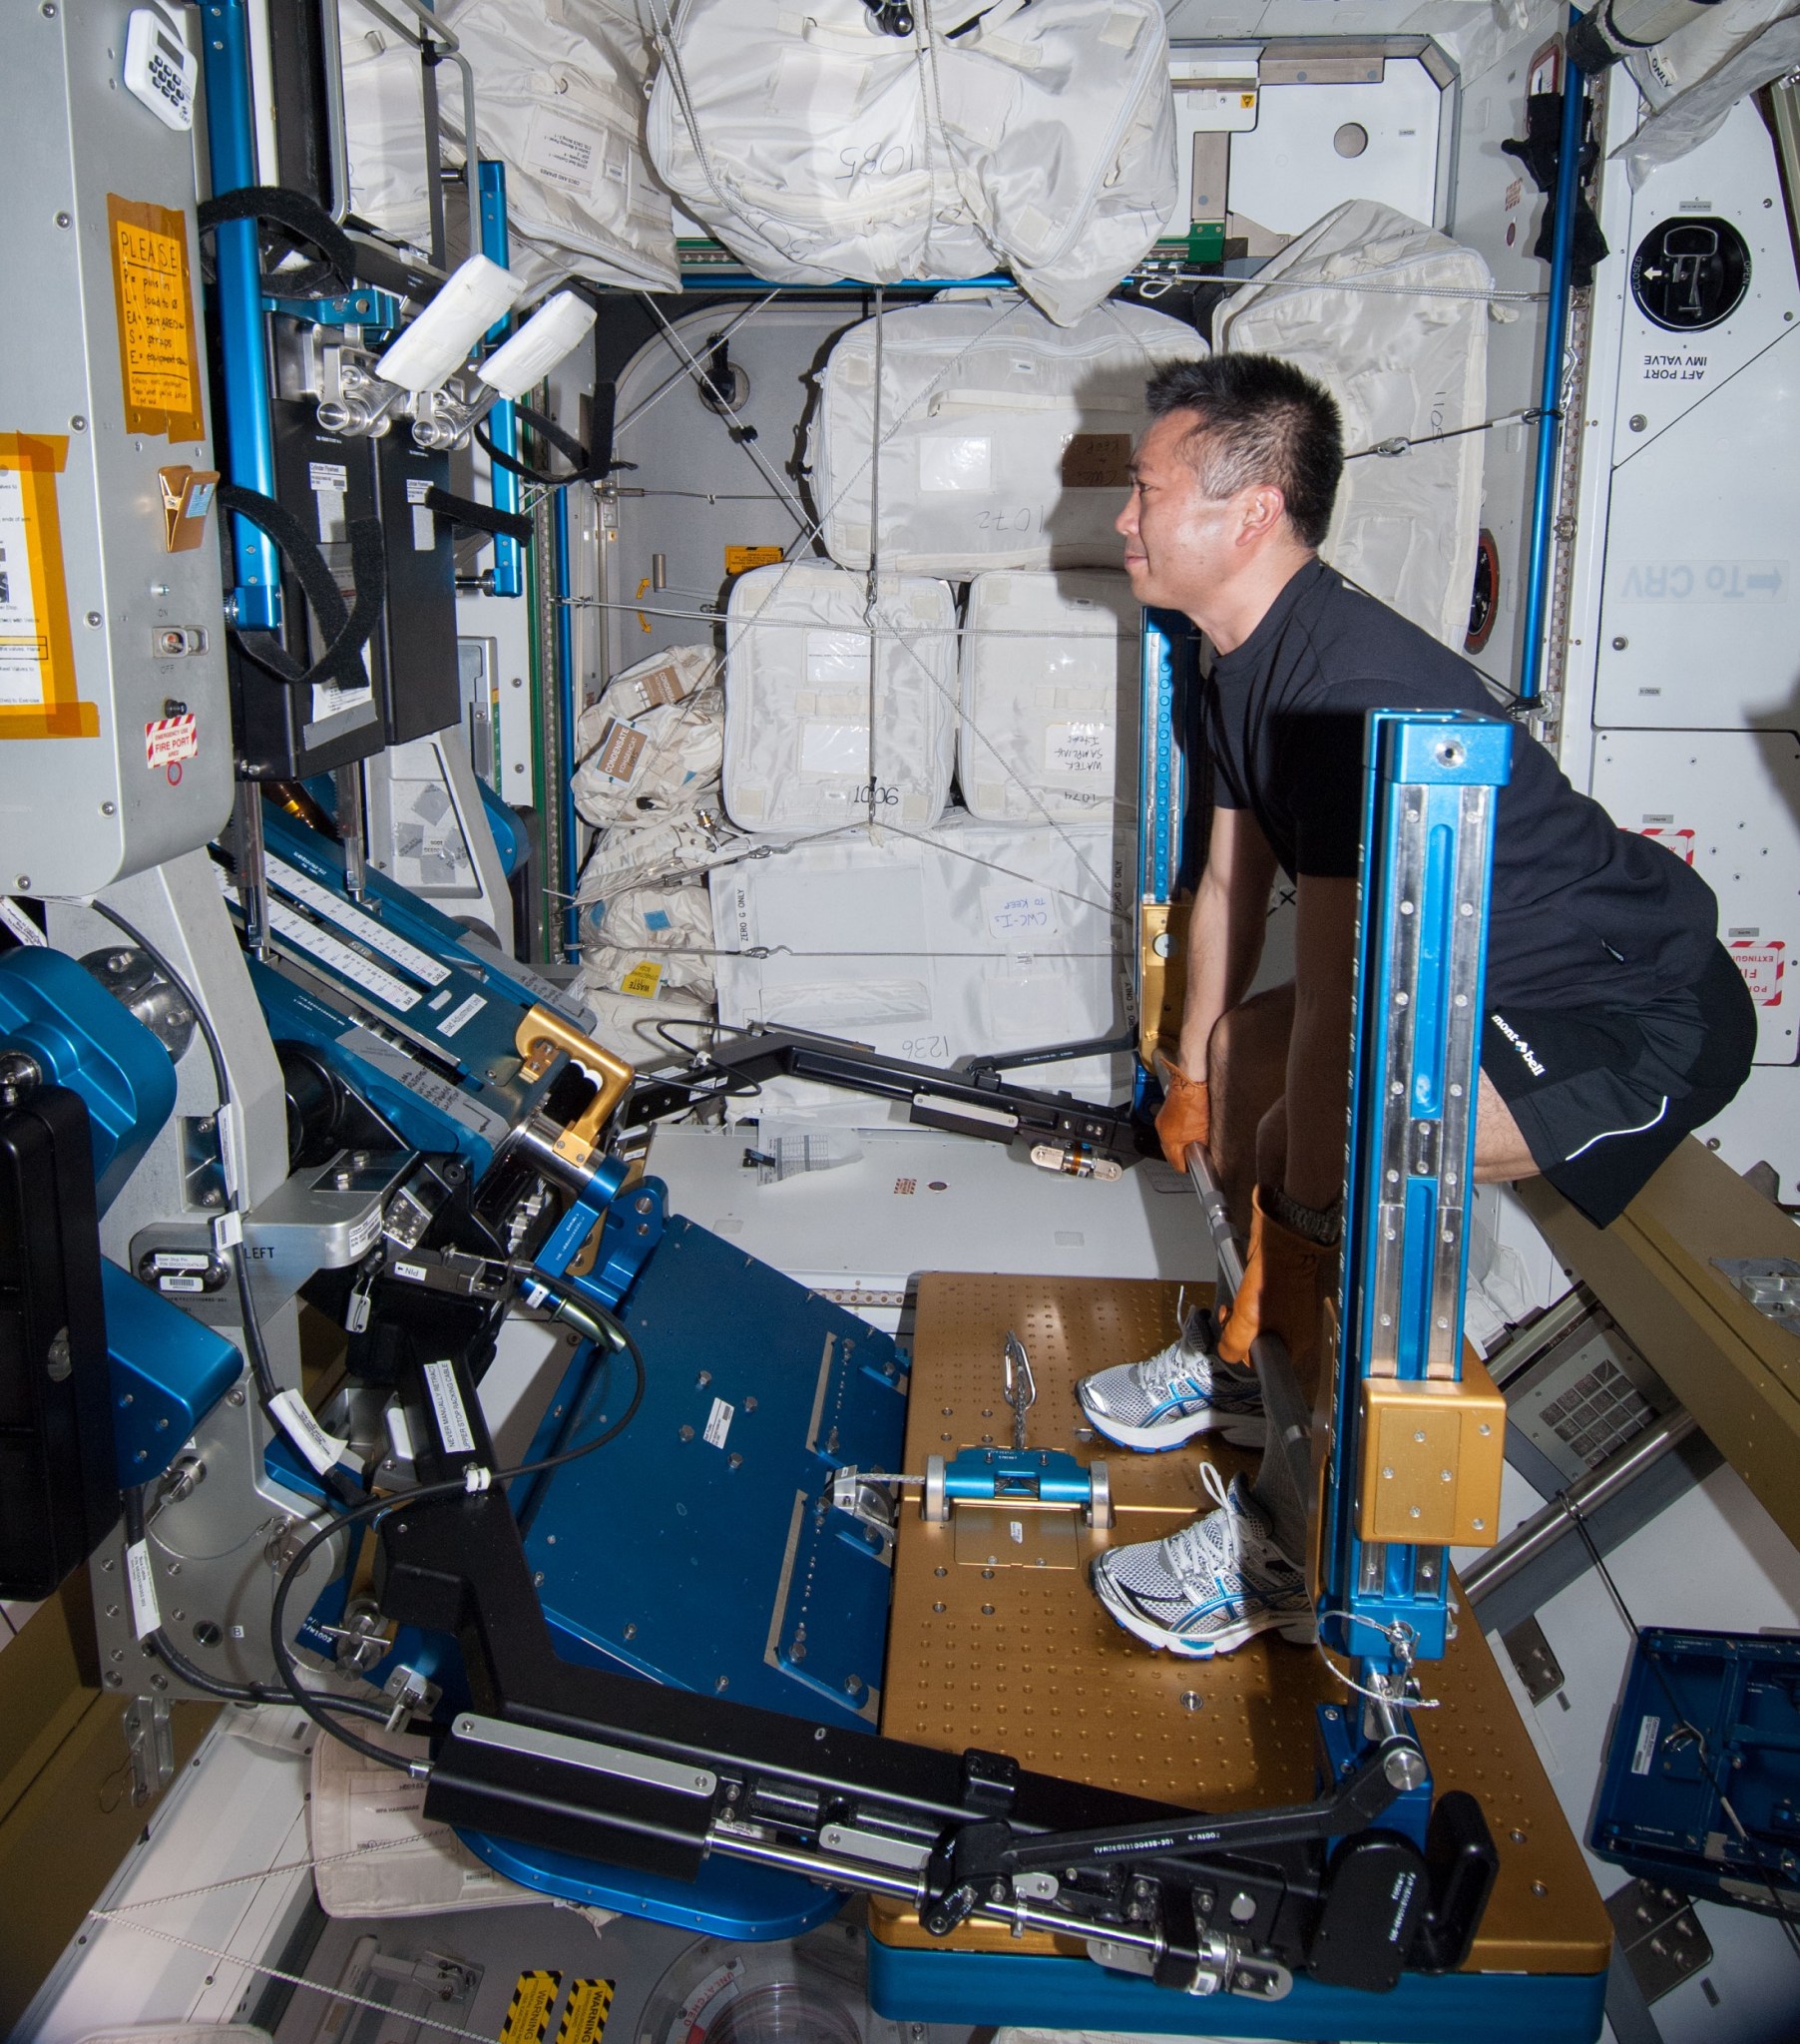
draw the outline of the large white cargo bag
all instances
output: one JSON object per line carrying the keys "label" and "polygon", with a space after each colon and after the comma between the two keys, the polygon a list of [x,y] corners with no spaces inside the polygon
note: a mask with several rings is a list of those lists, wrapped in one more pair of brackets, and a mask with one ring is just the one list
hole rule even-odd
{"label": "large white cargo bag", "polygon": [[881,388],[876,395],[876,319],[854,326],[831,348],[807,455],[826,550],[845,567],[867,567],[876,440],[880,442],[878,557],[883,570],[966,577],[994,567],[1119,566],[1123,544],[1113,524],[1125,499],[1132,440],[1145,427],[1144,382],[1164,362],[1201,357],[1207,347],[1186,323],[1143,307],[1108,301],[1068,329],[1058,327],[1015,292],[970,294],[886,313],[880,319]]}
{"label": "large white cargo bag", "polygon": [[[627,287],[678,290],[679,276],[670,197],[650,170],[643,147],[648,41],[631,0],[536,0],[523,8],[510,0],[446,0],[440,11],[455,32],[474,73],[480,154],[506,163],[511,267],[536,287],[572,273]],[[458,144],[464,143],[460,84],[449,67],[440,72],[440,113],[445,134]]]}
{"label": "large white cargo bag", "polygon": [[[719,1014],[722,1023],[788,1025],[857,1040],[911,1061],[945,1066],[967,1056],[1121,1035],[1129,1025],[1130,838],[1094,825],[1027,829],[978,823],[958,814],[921,837],[861,833],[716,870],[711,876]],[[1021,1082],[1095,1099],[1114,1098],[1129,1082],[1127,1058],[1095,1057],[1033,1070]]]}
{"label": "large white cargo bag", "polygon": [[900,575],[881,579],[873,635],[865,621],[866,580],[822,563],[801,562],[750,569],[733,581],[727,612],[723,802],[730,819],[741,828],[768,836],[803,836],[869,819],[871,792],[877,819],[911,829],[936,823],[948,798],[953,767],[957,711],[955,606],[947,583]]}
{"label": "large white cargo bag", "polygon": [[758,275],[779,282],[828,283],[850,276],[872,281],[981,275],[994,267],[994,255],[965,203],[944,150],[928,146],[919,37],[895,38],[878,32],[861,0],[678,0],[665,34],[648,114],[648,145],[658,173],[683,206]]}
{"label": "large white cargo bag", "polygon": [[1155,243],[1178,203],[1175,123],[1163,10],[1156,0],[1002,0],[982,10],[972,30],[951,40],[937,38],[936,97],[960,188],[1029,296],[1054,320],[1073,324],[1099,303]]}
{"label": "large white cargo bag", "polygon": [[[1281,253],[1214,314],[1214,335],[1221,350],[1267,352],[1290,360],[1327,385],[1343,409],[1346,451],[1353,455],[1395,437],[1417,439],[1479,424],[1485,417],[1490,271],[1480,255],[1384,205],[1355,200],[1333,211]],[[1388,457],[1366,453],[1348,462],[1322,555],[1341,573],[1459,652],[1467,634],[1480,523],[1484,434],[1469,431]]]}
{"label": "large white cargo bag", "polygon": [[979,819],[1031,823],[1078,818],[1124,825],[1135,803],[1140,611],[1124,573],[1095,569],[1052,573],[1000,570],[978,575],[970,585],[962,644],[961,673],[963,715],[958,737],[958,779],[964,803]]}
{"label": "large white cargo bag", "polygon": [[861,0],[680,0],[664,35],[648,121],[649,150],[662,178],[695,217],[758,275],[786,283],[971,277],[1006,261],[1052,318],[1073,322],[1100,301],[1152,245],[1177,203],[1174,121],[1163,16],[1157,0],[938,0],[915,9],[915,31],[903,38],[880,33]]}

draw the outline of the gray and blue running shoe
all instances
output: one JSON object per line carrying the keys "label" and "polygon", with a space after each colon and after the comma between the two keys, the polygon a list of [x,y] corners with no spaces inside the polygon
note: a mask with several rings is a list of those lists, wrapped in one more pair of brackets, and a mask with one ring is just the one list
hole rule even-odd
{"label": "gray and blue running shoe", "polygon": [[1142,1361],[1115,1366],[1081,1379],[1077,1396],[1091,1424],[1111,1441],[1138,1450],[1155,1451],[1175,1447],[1200,1433],[1219,1428],[1233,1445],[1260,1446],[1266,1433],[1259,1383],[1253,1368],[1222,1363],[1209,1351],[1210,1317],[1202,1307],[1187,1317],[1177,1340]]}
{"label": "gray and blue running shoe", "polygon": [[1255,1504],[1241,1475],[1226,1490],[1212,1464],[1205,1463],[1201,1475],[1218,1506],[1162,1540],[1105,1550],[1094,1562],[1091,1581],[1106,1608],[1119,1624],[1147,1644],[1186,1658],[1205,1659],[1234,1650],[1259,1633],[1277,1629],[1290,1641],[1309,1644],[1316,1639],[1316,1624],[1300,1568],[1275,1546],[1269,1522]]}

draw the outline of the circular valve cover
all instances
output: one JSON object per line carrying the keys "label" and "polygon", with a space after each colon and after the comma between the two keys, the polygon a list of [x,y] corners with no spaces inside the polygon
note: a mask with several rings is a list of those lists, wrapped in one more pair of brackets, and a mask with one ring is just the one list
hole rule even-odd
{"label": "circular valve cover", "polygon": [[1752,266],[1748,247],[1739,231],[1723,218],[1685,216],[1661,222],[1646,235],[1634,254],[1630,276],[1632,295],[1646,318],[1668,331],[1703,331],[1722,323],[1737,308],[1747,288]]}

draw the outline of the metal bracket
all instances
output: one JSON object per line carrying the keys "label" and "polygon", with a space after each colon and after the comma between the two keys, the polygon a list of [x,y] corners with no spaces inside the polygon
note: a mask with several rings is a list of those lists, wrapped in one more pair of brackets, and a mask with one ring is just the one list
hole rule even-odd
{"label": "metal bracket", "polygon": [[1565,1675],[1537,1619],[1527,1618],[1502,1635],[1502,1642],[1532,1704],[1536,1706],[1562,1691],[1565,1685]]}
{"label": "metal bracket", "polygon": [[1791,1333],[1800,1334],[1800,1260],[1789,1258],[1715,1258],[1710,1261],[1761,1314]]}
{"label": "metal bracket", "polygon": [[123,1719],[132,1772],[131,1803],[139,1807],[151,1801],[167,1788],[174,1776],[174,1750],[170,1703],[166,1697],[139,1697],[127,1705]]}
{"label": "metal bracket", "polygon": [[1613,1922],[1618,1946],[1646,2003],[1652,2003],[1712,1962],[1714,1952],[1685,1892],[1639,1877],[1604,1899]]}

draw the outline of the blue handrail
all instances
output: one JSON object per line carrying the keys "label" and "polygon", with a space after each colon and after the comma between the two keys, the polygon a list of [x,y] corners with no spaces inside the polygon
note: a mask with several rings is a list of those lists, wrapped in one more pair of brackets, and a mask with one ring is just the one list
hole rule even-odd
{"label": "blue handrail", "polygon": [[[215,231],[216,294],[222,340],[227,475],[233,484],[272,498],[275,488],[266,331],[262,308],[257,226],[253,220],[222,222]],[[207,0],[202,47],[212,190],[215,197],[257,184],[248,32],[244,0]],[[233,586],[227,597],[227,614],[239,629],[278,630],[281,620],[280,563],[273,541],[243,518],[232,517]]]}
{"label": "blue handrail", "polygon": [[[1575,210],[1579,189],[1583,115],[1586,104],[1584,76],[1569,57],[1566,35],[1563,59],[1563,99],[1553,237],[1552,262],[1541,389],[1519,692],[1521,702],[1532,703],[1540,697],[1545,659],[1546,618],[1555,535],[1553,523],[1563,420],[1561,406]],[[1571,22],[1580,17],[1572,9]]]}

